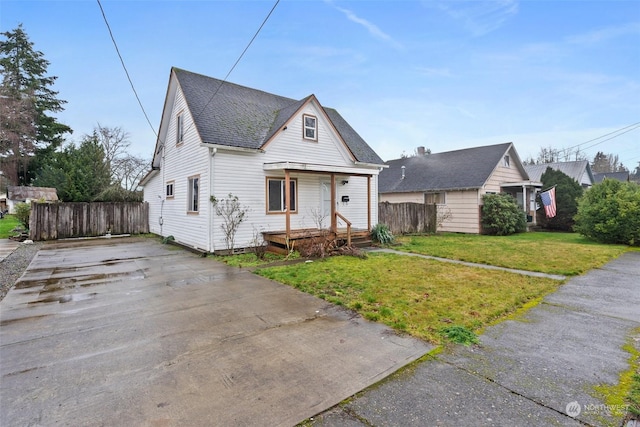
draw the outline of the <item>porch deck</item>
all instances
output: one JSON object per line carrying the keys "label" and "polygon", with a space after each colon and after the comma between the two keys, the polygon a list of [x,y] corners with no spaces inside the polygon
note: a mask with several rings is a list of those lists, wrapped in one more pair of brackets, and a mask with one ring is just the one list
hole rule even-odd
{"label": "porch deck", "polygon": [[[291,230],[288,239],[285,231],[281,231],[263,232],[263,238],[267,245],[267,250],[272,252],[286,254],[289,252],[289,248],[295,248],[306,243],[316,243],[322,240],[336,240],[339,247],[347,244],[348,236],[346,228],[338,229],[335,233],[326,229],[309,228],[311,229],[301,229]],[[364,247],[371,245],[371,240],[370,231],[363,229],[351,229],[351,246]]]}

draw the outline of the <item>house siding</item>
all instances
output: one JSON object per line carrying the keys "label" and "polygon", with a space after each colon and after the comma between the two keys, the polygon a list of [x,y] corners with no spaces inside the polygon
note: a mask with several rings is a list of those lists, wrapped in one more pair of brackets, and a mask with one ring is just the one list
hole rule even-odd
{"label": "house siding", "polygon": [[469,190],[465,191],[446,191],[446,205],[438,205],[438,219],[449,216],[449,220],[443,220],[438,228],[438,231],[449,232],[474,233],[476,234],[480,232],[480,227],[478,192],[477,190]]}
{"label": "house siding", "polygon": [[[178,241],[200,249],[206,249],[208,245],[208,216],[210,212],[210,205],[208,201],[209,187],[208,189],[209,178],[208,149],[199,146],[200,141],[182,93],[178,87],[175,96],[169,118],[164,147],[164,158],[172,160],[161,164],[162,168],[157,175],[153,177],[145,187],[145,199],[150,205],[150,228],[152,232],[165,236],[172,236]],[[188,179],[192,176],[199,176],[199,206],[198,213],[187,213],[188,205]],[[183,143],[176,145],[177,115],[180,111],[183,116],[184,136]],[[174,198],[165,198],[165,184],[172,180],[174,184]]]}
{"label": "house siding", "polygon": [[501,159],[491,175],[487,180],[483,189],[481,190],[480,195],[488,193],[497,193],[501,192],[501,184],[509,182],[519,182],[525,180],[524,173],[524,169],[521,169],[522,166],[515,160],[519,157],[512,147],[507,153],[510,157],[511,162],[510,167],[505,167]]}

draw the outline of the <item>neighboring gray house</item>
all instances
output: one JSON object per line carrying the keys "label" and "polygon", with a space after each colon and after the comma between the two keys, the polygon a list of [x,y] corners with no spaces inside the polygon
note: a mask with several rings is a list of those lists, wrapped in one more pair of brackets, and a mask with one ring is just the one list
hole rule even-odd
{"label": "neighboring gray house", "polygon": [[629,172],[610,172],[606,173],[597,173],[593,174],[594,179],[594,183],[601,183],[605,179],[612,179],[617,180],[623,182],[629,181]]}
{"label": "neighboring gray house", "polygon": [[57,191],[55,188],[22,186],[7,186],[6,205],[9,213],[14,213],[14,208],[17,203],[28,203],[32,201],[40,201],[53,202],[58,201]]}
{"label": "neighboring gray house", "polygon": [[448,220],[443,222],[437,230],[441,231],[481,233],[480,209],[483,194],[505,192],[513,195],[517,200],[519,205],[532,221],[535,221],[535,194],[542,184],[529,178],[512,143],[505,143],[495,145],[478,147],[440,153],[426,154],[422,148],[417,156],[397,159],[386,162],[388,169],[383,169],[378,178],[379,198],[381,202],[398,203],[406,202],[436,204],[440,215],[449,216]]}
{"label": "neighboring gray house", "polygon": [[287,98],[172,67],[152,163],[152,171],[140,182],[144,189],[144,200],[149,203],[150,231],[163,236],[173,236],[178,242],[210,252],[226,249],[225,235],[221,227],[223,219],[215,213],[211,198],[222,199],[233,194],[248,211],[235,236],[235,248],[246,248],[255,245],[256,235],[281,232],[287,242],[296,233],[318,227],[336,229],[351,225],[366,232],[377,223],[377,176],[385,163],[335,109],[324,107],[313,94],[300,99]]}
{"label": "neighboring gray house", "polygon": [[531,179],[535,181],[540,181],[542,175],[549,167],[562,172],[577,181],[584,188],[589,188],[595,183],[594,176],[592,173],[589,162],[586,159],[581,161],[557,162],[532,165],[524,165],[525,170]]}

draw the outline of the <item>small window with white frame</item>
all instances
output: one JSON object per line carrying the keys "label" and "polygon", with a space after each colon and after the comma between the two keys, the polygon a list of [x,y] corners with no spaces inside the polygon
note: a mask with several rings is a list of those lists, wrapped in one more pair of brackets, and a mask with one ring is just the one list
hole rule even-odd
{"label": "small window with white frame", "polygon": [[317,141],[317,119],[315,116],[304,114],[303,117],[303,138],[309,140]]}
{"label": "small window with white frame", "polygon": [[511,167],[510,166],[510,157],[509,155],[505,155],[503,159],[503,166],[507,168]]}
{"label": "small window with white frame", "polygon": [[174,197],[174,181],[168,181],[166,184],[166,190],[165,197],[168,199],[173,199]]}
{"label": "small window with white frame", "polygon": [[193,176],[188,178],[188,212],[193,213],[197,213],[199,209],[199,176]]}
{"label": "small window with white frame", "polygon": [[446,204],[446,193],[444,192],[428,192],[430,193],[425,193],[425,204],[429,204],[444,205]]}
{"label": "small window with white frame", "polygon": [[184,141],[184,121],[183,114],[181,111],[176,117],[176,144],[178,145],[183,143]]}

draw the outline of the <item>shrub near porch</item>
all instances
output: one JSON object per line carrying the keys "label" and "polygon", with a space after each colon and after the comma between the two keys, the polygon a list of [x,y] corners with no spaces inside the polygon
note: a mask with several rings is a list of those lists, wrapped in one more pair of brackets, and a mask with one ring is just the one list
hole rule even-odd
{"label": "shrub near porch", "polygon": [[400,255],[373,253],[365,259],[346,256],[330,258],[309,263],[259,269],[256,274],[287,284],[336,304],[355,310],[369,320],[382,322],[396,329],[434,343],[442,342],[441,329],[451,325],[460,325],[475,331],[513,312],[528,302],[536,300],[558,288],[561,282],[555,280],[536,278],[510,273],[456,265]]}

